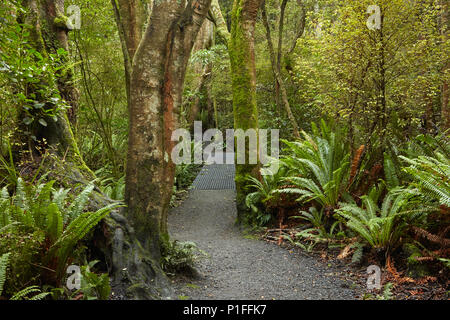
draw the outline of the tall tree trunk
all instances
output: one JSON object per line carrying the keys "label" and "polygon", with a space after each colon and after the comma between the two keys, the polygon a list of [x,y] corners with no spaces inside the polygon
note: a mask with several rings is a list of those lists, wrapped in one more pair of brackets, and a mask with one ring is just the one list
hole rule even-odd
{"label": "tall tree trunk", "polygon": [[[25,128],[29,131],[37,138],[38,144],[45,139],[48,146],[69,163],[79,171],[76,175],[81,174],[88,179],[93,179],[94,175],[90,169],[86,166],[80,153],[73,133],[71,123],[75,125],[78,106],[78,91],[74,84],[73,70],[69,69],[65,73],[59,72],[55,75],[57,80],[57,89],[62,97],[69,106],[68,111],[61,111],[56,115],[57,121],[50,117],[45,119],[47,126],[38,125],[31,128]],[[27,11],[24,17],[26,23],[32,27],[30,34],[32,38],[31,43],[38,52],[45,56],[52,54],[56,54],[59,49],[68,50],[68,34],[69,30],[66,23],[61,22],[67,20],[64,15],[64,0],[29,0],[22,2]],[[36,145],[35,141],[30,140],[30,136],[18,136],[19,140],[28,139],[27,145],[31,145],[33,152]],[[39,92],[34,92],[31,88],[27,94],[34,94],[39,97]],[[68,64],[68,61],[63,58],[61,63]],[[22,114],[19,110],[19,118]]]}
{"label": "tall tree trunk", "polygon": [[[447,58],[447,63],[445,64],[443,72],[444,74],[444,81],[442,85],[441,98],[442,96],[441,117],[442,117],[441,124],[443,131],[450,129],[450,118],[449,95],[449,86],[448,79],[449,67],[450,63]],[[445,44],[448,39],[449,28],[448,21],[448,14],[449,16],[448,5],[449,7],[448,1],[443,1],[441,9],[441,31],[443,39],[442,40]]]}
{"label": "tall tree trunk", "polygon": [[[283,47],[283,40],[284,20],[285,12],[288,0],[282,0],[280,7],[280,16],[278,26],[278,43],[276,59],[275,61],[276,65],[276,69],[279,75],[281,75],[281,63]],[[281,92],[281,88],[282,84],[280,84],[278,77],[275,77],[275,97],[277,108],[277,110],[281,110],[282,101]],[[267,14],[266,15],[266,20],[268,24]],[[264,2],[264,11],[265,9],[265,0]],[[273,44],[272,47],[273,50]]]}
{"label": "tall tree trunk", "polygon": [[[202,92],[206,92],[209,96],[208,89],[208,83],[210,83],[212,70],[212,65],[209,63],[204,65],[200,62],[194,64],[193,68],[195,73],[199,75],[193,85],[196,89],[195,90],[195,97],[189,109],[188,124],[193,130],[195,120],[201,110],[201,104],[202,100],[200,97]],[[198,34],[192,50],[193,54],[194,53],[200,50],[212,48],[213,44],[213,38],[214,27],[213,23],[208,20],[205,20]],[[208,117],[212,116],[208,114]]]}
{"label": "tall tree trunk", "polygon": [[211,10],[210,12],[212,17],[211,17],[216,27],[216,33],[219,41],[224,44],[228,47],[228,46],[230,39],[230,33],[228,30],[226,22],[224,18],[223,17],[221,9],[218,0],[212,0],[211,5]]}
{"label": "tall tree trunk", "polygon": [[[234,0],[232,15],[232,22],[231,35],[229,45],[229,52],[231,65],[233,97],[234,123],[235,129],[258,129],[258,113],[256,99],[256,77],[255,58],[254,35],[257,15],[261,2],[260,0]],[[241,220],[247,211],[245,204],[246,189],[246,177],[250,175],[255,176],[259,174],[259,166],[256,164],[248,164],[249,146],[246,144],[245,157],[247,164],[236,164],[236,179],[238,219]]]}
{"label": "tall tree trunk", "polygon": [[142,0],[111,0],[115,18],[119,33],[124,61],[125,76],[126,88],[128,104],[130,104],[130,84],[132,67],[134,56],[142,37],[144,27],[147,17],[147,11]]}
{"label": "tall tree trunk", "polygon": [[[269,25],[264,2],[262,5],[262,18],[266,31],[266,35],[271,62],[273,74],[277,84],[281,92],[281,96],[284,107],[287,113],[289,119],[293,128],[293,133],[296,138],[300,138],[300,136],[297,122],[293,114],[289,104],[287,92],[282,78],[280,72],[281,67],[279,61],[280,60],[275,61],[275,55],[273,46],[271,38],[270,26]],[[278,59],[281,59],[281,53],[279,49],[278,55]],[[281,42],[278,43],[281,45]],[[283,3],[282,6],[283,9]]]}
{"label": "tall tree trunk", "polygon": [[[171,140],[172,133],[177,127],[187,63],[198,32],[210,7],[210,0],[190,1],[169,0],[154,2],[148,25],[133,56],[130,75],[129,110],[130,124],[127,163],[125,201],[127,205],[121,226],[114,231],[112,247],[115,285],[128,287],[127,292],[130,297],[139,299],[157,297],[166,294],[167,280],[160,269],[161,245],[168,241],[167,216],[174,180],[175,166],[170,157],[174,144]],[[131,24],[126,24],[119,20],[119,27],[124,29],[123,34],[127,34]],[[124,16],[119,13],[126,9],[120,6],[129,4],[120,2],[117,11],[122,20]],[[127,42],[122,40],[122,45],[127,46]],[[125,53],[131,51],[126,47]]]}

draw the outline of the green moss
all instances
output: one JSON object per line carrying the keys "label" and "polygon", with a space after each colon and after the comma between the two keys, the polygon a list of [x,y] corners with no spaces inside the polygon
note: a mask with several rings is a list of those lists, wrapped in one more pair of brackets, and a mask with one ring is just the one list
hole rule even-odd
{"label": "green moss", "polygon": [[[251,44],[254,40],[249,38],[243,27],[244,23],[242,14],[243,0],[235,0],[232,13],[232,26],[229,47],[229,53],[232,71],[233,102],[234,120],[235,129],[241,129],[246,130],[252,128],[258,128],[258,113],[256,99],[256,88],[254,52]],[[256,174],[258,165],[245,164],[236,166],[237,205],[239,216],[246,215],[248,211],[245,205],[245,200],[246,192],[245,188],[246,184],[246,176]],[[245,152],[247,160],[249,152],[247,144]]]}
{"label": "green moss", "polygon": [[55,26],[55,27],[63,29],[68,29],[68,27],[70,24],[69,18],[63,15],[58,15],[54,20],[53,22]]}

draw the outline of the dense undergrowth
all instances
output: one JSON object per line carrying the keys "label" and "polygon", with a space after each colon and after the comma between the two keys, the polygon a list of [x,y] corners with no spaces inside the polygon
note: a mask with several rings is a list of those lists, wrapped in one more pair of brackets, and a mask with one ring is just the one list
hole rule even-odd
{"label": "dense undergrowth", "polygon": [[[90,198],[95,185],[90,185],[80,191],[75,191],[56,186],[56,181],[43,182],[45,175],[40,180],[33,183],[26,183],[19,177],[15,188],[4,187],[1,192],[0,207],[0,253],[2,260],[0,282],[3,296],[21,299],[33,299],[44,298],[47,294],[58,299],[78,295],[84,299],[99,298],[107,298],[109,294],[109,279],[107,275],[98,275],[91,271],[95,261],[87,263],[86,246],[83,241],[101,220],[106,217],[117,204],[110,205],[94,212],[88,210]],[[81,287],[75,292],[70,292],[66,286],[66,275],[69,265],[75,265],[80,266],[81,276],[79,280]]]}
{"label": "dense undergrowth", "polygon": [[[340,257],[354,263],[386,266],[398,281],[429,276],[448,284],[450,205],[448,119],[449,44],[448,37],[448,6],[440,0],[413,2],[398,0],[379,0],[385,18],[382,28],[376,31],[367,29],[367,7],[375,4],[367,0],[285,1],[284,22],[279,1],[266,1],[269,25],[277,54],[277,64],[293,117],[303,130],[301,139],[292,140],[293,129],[269,57],[264,27],[259,15],[255,27],[256,103],[258,107],[258,127],[279,129],[284,149],[280,162],[280,170],[273,176],[249,177],[246,203],[251,213],[248,218],[250,224],[276,231],[276,241],[285,240],[306,250],[338,250]],[[101,0],[66,0],[65,5],[78,5],[83,13],[82,28],[69,33],[67,48],[48,52],[34,43],[35,28],[25,20],[28,1],[0,1],[0,205],[0,297],[8,299],[108,299],[110,294],[107,266],[89,251],[94,231],[112,208],[91,211],[89,204],[92,194],[96,192],[119,203],[125,198],[125,171],[128,151],[129,111],[120,35],[110,2]],[[193,52],[187,70],[182,104],[177,116],[181,127],[192,129],[193,120],[201,121],[205,130],[216,127],[223,132],[235,126],[235,116],[248,118],[248,112],[236,115],[233,106],[233,88],[227,44],[214,35],[213,25]],[[58,115],[74,112],[70,125],[79,155],[97,177],[89,186],[72,181],[64,184],[46,171],[55,156],[62,162],[68,160],[66,152],[55,155],[42,135],[58,121]],[[195,262],[195,245],[164,239],[161,264],[168,275],[178,272]],[[183,164],[176,167],[171,206],[179,205],[201,165]],[[80,289],[69,291],[65,282],[69,265],[80,265]],[[221,11],[228,21],[232,11],[233,1],[220,0]],[[62,87],[74,87],[72,101],[64,101]],[[322,117],[333,121],[316,124]],[[403,274],[397,273],[394,266],[400,268]]]}
{"label": "dense undergrowth", "polygon": [[[323,120],[318,128],[314,123],[312,134],[303,133],[302,139],[294,141],[284,141],[285,147],[280,163],[281,168],[275,176],[262,176],[261,181],[249,177],[249,186],[253,191],[247,197],[247,204],[253,213],[250,221],[259,226],[274,226],[282,239],[309,251],[316,249],[340,249],[340,258],[349,258],[354,263],[374,263],[395,270],[394,261],[405,271],[404,278],[415,278],[429,276],[436,277],[445,284],[448,280],[449,256],[449,237],[450,165],[449,158],[450,146],[447,138],[443,135],[437,136],[421,135],[393,150],[386,150],[381,159],[374,159],[377,155],[362,151],[367,147],[363,144],[350,160],[350,150],[341,142],[346,133],[339,127],[327,125]],[[282,233],[290,229],[295,232]]]}

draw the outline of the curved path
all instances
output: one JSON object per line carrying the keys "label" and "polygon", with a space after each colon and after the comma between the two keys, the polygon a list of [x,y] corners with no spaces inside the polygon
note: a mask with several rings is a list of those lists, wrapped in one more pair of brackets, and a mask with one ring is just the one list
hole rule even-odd
{"label": "curved path", "polygon": [[170,231],[172,238],[182,241],[193,241],[203,250],[209,254],[209,258],[201,259],[196,266],[201,276],[194,279],[178,279],[175,284],[177,295],[196,299],[218,299],[222,300],[249,299],[354,299],[358,294],[352,285],[336,276],[336,271],[316,259],[297,252],[293,252],[266,242],[245,237],[235,224],[236,213],[234,184],[224,180],[233,179],[235,168],[231,165],[211,165],[204,168],[195,181],[187,199],[180,207],[171,209],[169,220]]}

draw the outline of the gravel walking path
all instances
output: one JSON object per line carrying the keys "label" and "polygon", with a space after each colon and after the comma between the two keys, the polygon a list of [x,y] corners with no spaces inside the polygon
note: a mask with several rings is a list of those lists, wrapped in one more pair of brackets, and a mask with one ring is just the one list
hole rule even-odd
{"label": "gravel walking path", "polygon": [[[340,300],[354,299],[358,294],[355,286],[337,276],[337,271],[314,258],[295,251],[290,251],[270,243],[244,236],[235,224],[236,214],[235,189],[217,190],[205,190],[209,187],[204,182],[210,171],[212,179],[218,175],[232,180],[224,171],[235,169],[222,165],[205,166],[194,185],[200,186],[191,190],[188,197],[180,207],[171,209],[169,220],[171,237],[183,241],[193,241],[210,256],[199,261],[196,267],[201,277],[190,279],[178,278],[175,283],[177,295],[197,300],[210,299],[228,300],[245,299],[309,300],[326,299]],[[212,186],[219,183],[212,180]],[[201,177],[202,184],[197,183]]]}

